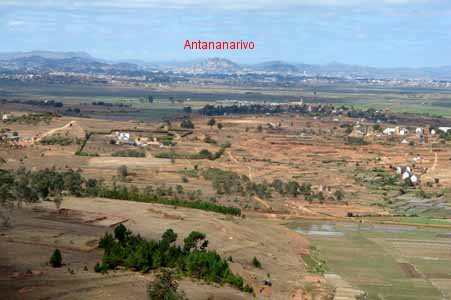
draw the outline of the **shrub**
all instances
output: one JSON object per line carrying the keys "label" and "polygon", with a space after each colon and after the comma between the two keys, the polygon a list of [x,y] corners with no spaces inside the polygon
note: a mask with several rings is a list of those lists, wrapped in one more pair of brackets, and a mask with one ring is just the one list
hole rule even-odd
{"label": "shrub", "polygon": [[342,189],[338,189],[340,190],[336,190],[334,193],[334,197],[335,195],[336,200],[341,201],[343,200],[345,195],[343,190]]}
{"label": "shrub", "polygon": [[186,119],[183,119],[180,125],[180,127],[188,129],[194,129],[194,125],[192,121],[190,119],[184,118]]}
{"label": "shrub", "polygon": [[107,273],[108,269],[108,265],[107,265],[103,263],[97,263],[94,268],[94,270],[95,272],[104,274]]}
{"label": "shrub", "polygon": [[262,268],[261,262],[254,256],[252,260],[252,265],[257,268]]}
{"label": "shrub", "polygon": [[62,265],[62,257],[61,253],[59,249],[55,249],[51,257],[50,256],[50,261],[49,261],[51,266],[55,268],[63,266]]}
{"label": "shrub", "polygon": [[182,300],[187,299],[182,292],[178,292],[178,284],[173,278],[173,274],[171,270],[163,269],[162,271],[153,282],[150,283],[148,287],[148,292],[147,290],[149,300]]}
{"label": "shrub", "polygon": [[119,177],[124,178],[126,178],[128,175],[128,170],[127,166],[123,165],[119,167],[118,166],[117,172]]}
{"label": "shrub", "polygon": [[112,156],[115,157],[144,157],[146,156],[145,152],[136,150],[124,150],[122,151],[117,151],[112,153]]}
{"label": "shrub", "polygon": [[207,125],[211,127],[215,125],[216,124],[216,120],[213,118],[211,118],[207,123]]}
{"label": "shrub", "polygon": [[66,146],[71,144],[74,143],[74,139],[69,137],[65,137],[58,135],[54,135],[52,136],[47,136],[40,140],[40,143],[44,145],[57,145]]}

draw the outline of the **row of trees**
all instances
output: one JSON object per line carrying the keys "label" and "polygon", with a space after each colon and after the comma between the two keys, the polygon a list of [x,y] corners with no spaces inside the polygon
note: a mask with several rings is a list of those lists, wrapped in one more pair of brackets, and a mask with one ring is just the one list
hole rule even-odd
{"label": "row of trees", "polygon": [[52,135],[50,136],[44,137],[44,138],[40,140],[40,143],[44,145],[58,145],[65,146],[70,145],[74,143],[81,144],[82,142],[80,139],[67,136],[57,135]]}
{"label": "row of trees", "polygon": [[221,158],[224,153],[226,148],[230,147],[232,145],[229,143],[225,143],[220,145],[220,149],[216,152],[212,152],[207,149],[203,149],[201,150],[197,153],[177,153],[173,151],[169,151],[161,152],[156,154],[155,157],[160,158],[165,158],[174,160],[175,159],[204,159],[215,160]]}
{"label": "row of trees", "polygon": [[157,189],[155,190],[147,188],[141,191],[135,187],[128,188],[125,186],[112,185],[114,186],[111,188],[104,186],[99,189],[98,190],[97,196],[107,198],[125,200],[149,203],[157,203],[167,205],[197,209],[238,216],[241,216],[241,209],[237,207],[231,207],[200,200],[191,200],[189,201],[177,198],[177,195],[163,196],[157,193],[162,189]]}
{"label": "row of trees", "polygon": [[[187,200],[179,199],[177,194],[173,192],[169,193],[169,189],[159,188],[154,189],[150,187],[140,190],[135,187],[118,186],[114,183],[112,187],[107,185],[101,180],[84,178],[79,171],[70,170],[64,171],[58,171],[55,169],[47,169],[36,171],[32,171],[21,168],[16,171],[0,170],[0,204],[3,209],[0,212],[3,222],[8,222],[9,218],[8,211],[16,206],[20,206],[24,203],[31,203],[46,200],[54,201],[58,209],[62,201],[63,194],[68,194],[79,197],[86,196],[111,198],[116,199],[155,203],[198,209],[239,216],[242,211],[238,208],[224,206],[205,201],[195,200]],[[200,196],[197,194],[193,194],[192,198]],[[181,192],[180,187],[177,191]]]}
{"label": "row of trees", "polygon": [[104,273],[119,266],[123,266],[136,271],[146,272],[161,268],[171,268],[183,275],[203,280],[220,284],[229,284],[245,292],[253,292],[252,288],[245,284],[241,276],[233,274],[229,267],[227,260],[223,259],[217,252],[208,250],[208,241],[204,233],[193,231],[184,239],[182,245],[177,245],[177,234],[171,229],[166,230],[163,234],[160,240],[145,240],[140,235],[135,235],[121,224],[115,228],[114,234],[106,233],[99,243],[100,248],[104,249],[104,254],[101,262],[95,266],[95,271]]}
{"label": "row of trees", "polygon": [[2,220],[2,224],[6,226],[10,225],[10,211],[15,207],[21,207],[23,203],[30,203],[37,202],[41,200],[53,200],[58,208],[62,201],[63,192],[69,193],[76,196],[93,193],[90,187],[94,184],[92,180],[84,180],[79,172],[68,170],[70,171],[58,172],[53,169],[49,169],[37,171],[32,171],[21,168],[15,171],[0,170],[0,206],[1,204],[0,217]]}
{"label": "row of trees", "polygon": [[127,149],[129,150],[122,150],[116,151],[111,154],[114,157],[145,157],[146,155],[144,151],[132,149]]}
{"label": "row of trees", "polygon": [[[263,182],[257,183],[250,180],[247,176],[236,173],[232,171],[228,171],[216,168],[209,168],[200,172],[205,179],[211,181],[214,188],[218,194],[225,194],[229,195],[238,194],[242,196],[251,195],[256,195],[262,198],[271,198],[274,191],[283,196],[297,197],[302,195],[306,200],[310,201],[317,200],[321,202],[326,198],[322,192],[314,192],[310,183],[304,183],[300,184],[297,182],[292,180],[285,182],[279,179],[275,179],[272,183]],[[344,192],[341,190],[336,190],[334,193],[335,200],[341,201],[344,197]]]}
{"label": "row of trees", "polygon": [[343,115],[353,118],[366,118],[372,120],[389,121],[389,117],[383,112],[371,108],[364,110],[346,106],[336,107],[332,105],[321,105],[323,104],[315,105],[308,104],[296,105],[274,105],[260,104],[238,105],[231,105],[227,106],[206,104],[203,108],[199,110],[202,115],[213,116],[233,114],[255,114],[278,113],[288,112],[311,116],[320,116]]}

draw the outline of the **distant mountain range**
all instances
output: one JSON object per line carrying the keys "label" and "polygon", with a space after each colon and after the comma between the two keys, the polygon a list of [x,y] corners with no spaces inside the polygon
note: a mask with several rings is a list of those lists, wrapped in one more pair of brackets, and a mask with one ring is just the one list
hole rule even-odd
{"label": "distant mountain range", "polygon": [[257,64],[238,64],[227,59],[217,58],[180,62],[170,62],[152,63],[136,60],[117,62],[96,58],[84,52],[67,52],[34,51],[30,52],[22,52],[0,53],[0,71],[31,72],[66,72],[112,74],[133,74],[137,75],[152,71],[173,72],[195,74],[232,74],[255,73],[286,75],[343,77],[385,79],[414,79],[437,80],[451,80],[451,66],[422,68],[378,68],[363,66],[342,64],[336,62],[324,65],[290,63],[282,61],[270,61]]}

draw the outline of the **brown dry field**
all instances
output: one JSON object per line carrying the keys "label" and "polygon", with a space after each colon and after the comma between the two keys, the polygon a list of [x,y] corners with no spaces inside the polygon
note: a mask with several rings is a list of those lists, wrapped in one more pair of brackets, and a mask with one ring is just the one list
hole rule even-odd
{"label": "brown dry field", "polygon": [[[426,182],[435,178],[440,179],[440,189],[451,187],[451,148],[432,142],[414,147],[382,139],[364,146],[346,145],[343,140],[344,132],[339,123],[329,119],[319,120],[287,115],[277,116],[243,117],[215,117],[216,121],[225,125],[222,130],[207,125],[208,118],[194,117],[195,130],[185,137],[176,136],[175,153],[196,153],[203,149],[218,151],[220,146],[204,143],[203,138],[208,135],[220,144],[229,141],[232,145],[219,160],[177,159],[173,161],[154,157],[169,148],[148,147],[146,158],[111,157],[113,151],[135,148],[133,146],[111,145],[106,133],[114,129],[159,131],[161,123],[124,122],[65,117],[53,119],[49,124],[26,125],[16,124],[0,125],[17,132],[27,140],[42,136],[75,121],[78,136],[81,128],[86,132],[105,132],[93,135],[84,150],[99,153],[98,157],[74,156],[79,145],[59,146],[45,146],[27,141],[18,146],[0,145],[0,157],[6,161],[1,168],[13,169],[24,167],[32,169],[52,168],[63,169],[79,169],[88,178],[104,179],[108,183],[116,180],[117,168],[126,164],[130,173],[125,184],[143,187],[150,185],[182,186],[189,191],[201,190],[204,198],[216,195],[219,203],[244,207],[245,218],[229,217],[197,210],[167,207],[160,205],[115,200],[83,198],[65,198],[62,207],[68,209],[68,215],[62,216],[54,212],[53,203],[43,203],[17,211],[13,229],[0,231],[0,287],[8,299],[143,299],[146,285],[153,277],[124,271],[111,272],[106,276],[93,273],[93,267],[101,258],[101,251],[95,248],[96,240],[115,223],[123,221],[134,231],[148,238],[157,238],[168,228],[173,228],[182,238],[194,229],[207,233],[211,248],[223,255],[234,257],[232,269],[243,276],[253,285],[259,299],[311,299],[313,295],[304,295],[305,283],[313,280],[315,299],[325,298],[325,287],[320,277],[307,274],[300,254],[308,253],[308,242],[304,237],[287,229],[283,224],[287,218],[341,218],[352,212],[381,215],[389,214],[388,209],[372,205],[381,195],[369,192],[368,188],[355,182],[353,172],[356,166],[367,169],[378,167],[388,169],[388,165],[408,165],[415,156],[420,155],[423,159],[415,164],[417,169],[428,169],[422,184],[427,190]],[[275,195],[267,200],[254,197],[236,202],[233,196],[217,196],[210,182],[200,176],[184,182],[182,171],[196,167],[203,169],[213,167],[236,172],[258,182],[280,179],[311,183],[315,190],[329,190],[344,189],[346,196],[343,202],[330,201],[309,203],[301,199]],[[219,287],[183,279],[180,286],[191,299],[250,299],[249,295],[242,294],[229,287]],[[60,269],[52,269],[45,264],[55,246],[61,247],[66,266]],[[261,283],[268,273],[272,274],[273,288],[264,287]],[[263,270],[252,268],[251,261],[255,255],[263,264]],[[87,222],[99,215],[107,217],[103,222]],[[279,124],[283,125],[278,129],[271,129],[269,124]],[[76,272],[70,275],[68,268]],[[256,129],[261,124],[263,131]],[[88,271],[83,270],[86,264]]]}
{"label": "brown dry field", "polygon": [[[63,203],[64,215],[57,214],[52,203],[41,203],[16,212],[14,219],[14,226],[10,229],[1,231],[1,240],[0,263],[2,267],[0,288],[9,299],[125,299],[143,299],[146,285],[153,277],[152,274],[145,275],[126,271],[116,271],[104,276],[93,272],[93,268],[96,262],[101,261],[101,251],[93,247],[104,232],[112,228],[108,226],[121,221],[134,232],[139,232],[143,237],[157,239],[168,228],[172,228],[178,233],[180,241],[192,230],[205,232],[210,242],[210,247],[217,250],[221,255],[233,257],[232,270],[240,274],[257,289],[257,298],[289,299],[296,294],[300,294],[305,283],[305,269],[301,256],[308,248],[308,242],[301,236],[280,225],[278,221],[269,221],[263,218],[245,218],[229,217],[197,210],[167,207],[162,205],[93,198],[67,198]],[[209,285],[184,279],[181,283],[181,287],[191,299],[209,299],[211,295],[216,299],[249,299],[253,298],[231,288]],[[46,263],[55,246],[61,249],[65,265],[61,268],[51,268]],[[272,288],[264,287],[263,280],[269,272],[274,283]],[[264,269],[256,269],[251,262],[255,255],[262,263]],[[100,224],[89,222],[106,216],[111,222],[104,221]],[[74,274],[69,273],[69,268],[74,270]],[[323,293],[320,287],[316,293]]]}

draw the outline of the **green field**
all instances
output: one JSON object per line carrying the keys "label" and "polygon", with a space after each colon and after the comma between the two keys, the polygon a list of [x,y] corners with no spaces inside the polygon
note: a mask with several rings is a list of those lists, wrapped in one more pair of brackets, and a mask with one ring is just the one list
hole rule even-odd
{"label": "green field", "polygon": [[[446,236],[451,229],[437,229],[408,226],[347,223],[336,223],[316,221],[304,222],[289,225],[290,227],[308,236],[312,243],[319,251],[327,263],[328,273],[337,273],[354,286],[367,292],[369,299],[383,299],[388,300],[403,299],[434,300],[443,299],[447,292],[434,285],[432,281],[439,280],[451,283],[451,237]],[[436,235],[441,233],[445,233],[445,238]]]}
{"label": "green field", "polygon": [[[308,85],[300,87],[281,88],[259,87],[206,87],[190,86],[166,88],[162,89],[157,86],[119,86],[95,84],[50,84],[38,82],[19,82],[4,80],[0,80],[0,98],[27,100],[28,99],[46,99],[71,103],[88,103],[94,101],[100,101],[131,104],[133,108],[144,110],[142,114],[132,115],[137,118],[152,119],[160,114],[167,116],[179,111],[183,106],[189,104],[195,109],[207,104],[220,100],[236,100],[277,102],[296,101],[302,98],[307,102],[341,105],[352,105],[358,108],[367,108],[388,109],[396,113],[413,113],[422,115],[433,116],[451,117],[451,89],[378,87],[353,86],[334,84],[324,86]],[[151,95],[157,102],[150,106],[139,100]],[[186,101],[188,98],[190,102],[180,103],[176,101]],[[168,100],[172,98],[176,102],[173,104]]]}

